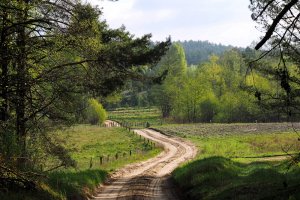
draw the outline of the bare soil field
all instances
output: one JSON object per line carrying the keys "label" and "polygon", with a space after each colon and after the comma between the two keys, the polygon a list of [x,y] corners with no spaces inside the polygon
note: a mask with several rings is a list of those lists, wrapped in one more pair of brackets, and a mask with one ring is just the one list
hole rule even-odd
{"label": "bare soil field", "polygon": [[204,137],[209,136],[214,136],[223,135],[221,136],[240,134],[251,134],[280,133],[287,132],[300,131],[300,123],[289,123],[234,123],[230,124],[218,123],[208,123],[200,124],[202,123],[194,124],[176,124],[159,126],[159,129],[165,133],[171,135],[178,135],[183,136],[187,134],[191,135],[204,136]]}

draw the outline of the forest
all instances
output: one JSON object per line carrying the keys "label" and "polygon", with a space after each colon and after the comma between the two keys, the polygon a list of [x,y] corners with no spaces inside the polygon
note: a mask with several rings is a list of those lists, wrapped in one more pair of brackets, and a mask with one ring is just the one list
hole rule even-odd
{"label": "forest", "polygon": [[[262,63],[254,63],[257,65],[254,71],[250,69],[249,62],[257,57],[261,52],[249,48],[244,49],[232,48],[219,55],[212,53],[207,61],[203,61],[196,65],[188,65],[184,49],[181,43],[175,42],[154,68],[144,73],[149,74],[154,74],[159,75],[167,71],[166,77],[162,83],[163,84],[155,85],[144,84],[140,82],[132,81],[127,82],[125,89],[118,97],[118,101],[111,104],[107,103],[107,107],[120,106],[140,106],[138,107],[156,106],[160,108],[163,117],[178,122],[224,122],[228,123],[237,122],[269,122],[294,121],[299,118],[297,110],[294,110],[291,117],[288,115],[284,101],[286,97],[285,90],[281,87],[280,78],[280,74],[276,73],[277,63],[280,58],[278,55],[268,56]],[[288,62],[287,67],[291,76],[298,77],[297,68],[294,64]],[[292,84],[293,90],[298,91],[298,84]],[[293,104],[296,104],[297,99],[293,98]],[[277,99],[282,99],[281,104]]]}

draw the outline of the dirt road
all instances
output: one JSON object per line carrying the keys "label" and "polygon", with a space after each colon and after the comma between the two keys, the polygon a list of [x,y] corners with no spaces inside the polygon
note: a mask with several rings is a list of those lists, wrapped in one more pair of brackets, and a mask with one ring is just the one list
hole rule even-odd
{"label": "dirt road", "polygon": [[93,199],[101,200],[105,199],[109,200],[113,199],[132,200],[130,199],[139,200],[175,200],[180,199],[170,179],[170,173],[183,162],[192,159],[197,153],[196,147],[190,143],[174,137],[170,137],[163,135],[158,132],[148,129],[136,130],[135,132],[155,142],[163,147],[164,151],[156,157],[140,163],[129,165],[113,174],[112,175],[110,182],[99,189],[99,193]]}

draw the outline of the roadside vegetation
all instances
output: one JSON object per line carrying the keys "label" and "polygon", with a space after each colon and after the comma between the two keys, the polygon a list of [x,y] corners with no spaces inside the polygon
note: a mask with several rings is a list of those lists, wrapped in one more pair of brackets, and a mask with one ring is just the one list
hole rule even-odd
{"label": "roadside vegetation", "polygon": [[[50,134],[58,139],[69,152],[70,156],[76,163],[76,168],[67,168],[61,167],[53,171],[46,172],[59,164],[58,160],[53,157],[48,157],[45,165],[41,166],[47,177],[44,181],[39,184],[39,192],[35,192],[21,191],[17,194],[5,194],[0,193],[0,199],[23,199],[24,195],[29,199],[83,199],[89,196],[107,177],[111,173],[115,170],[127,164],[145,160],[158,154],[160,149],[150,145],[141,138],[132,132],[120,127],[110,128],[105,128],[97,126],[85,125],[78,125],[59,131]],[[103,157],[102,164],[100,162],[100,157]]]}
{"label": "roadside vegetation", "polygon": [[182,166],[174,171],[173,176],[176,182],[185,192],[186,198],[195,199],[299,199],[300,195],[300,190],[298,189],[300,178],[299,174],[300,170],[296,160],[291,160],[291,156],[295,156],[299,152],[300,146],[297,133],[293,130],[299,130],[300,126],[298,123],[292,125],[288,123],[277,123],[253,124],[201,124],[167,125],[154,127],[166,134],[179,136],[191,141],[198,147],[199,151],[195,160]]}

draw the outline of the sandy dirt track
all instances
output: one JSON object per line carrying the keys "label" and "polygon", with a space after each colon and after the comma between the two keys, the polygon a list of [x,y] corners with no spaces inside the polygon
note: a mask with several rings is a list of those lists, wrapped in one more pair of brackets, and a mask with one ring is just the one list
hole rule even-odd
{"label": "sandy dirt track", "polygon": [[100,200],[106,199],[109,200],[115,199],[126,200],[132,200],[130,199],[139,200],[176,200],[180,199],[174,186],[170,180],[170,173],[182,163],[187,161],[195,157],[197,150],[194,145],[179,138],[166,136],[156,131],[148,129],[142,130],[135,130],[136,133],[155,142],[163,147],[164,151],[157,156],[146,161],[140,163],[129,165],[113,173],[109,182],[103,186],[99,188],[98,194],[93,199]]}

